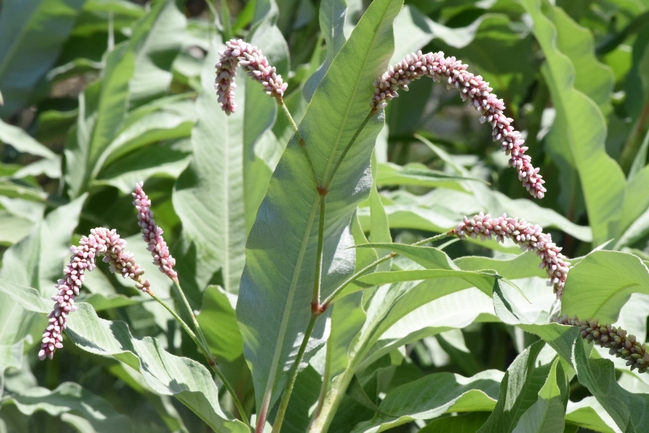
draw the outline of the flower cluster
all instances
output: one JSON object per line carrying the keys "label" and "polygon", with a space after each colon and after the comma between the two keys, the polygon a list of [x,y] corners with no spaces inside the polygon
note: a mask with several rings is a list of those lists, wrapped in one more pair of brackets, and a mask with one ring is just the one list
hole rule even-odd
{"label": "flower cluster", "polygon": [[557,297],[561,297],[569,269],[568,265],[565,261],[566,257],[560,252],[561,248],[554,244],[550,235],[543,233],[541,226],[530,224],[524,220],[509,217],[505,214],[497,218],[492,218],[488,215],[481,213],[472,218],[464,217],[464,221],[448,233],[464,239],[467,235],[477,239],[478,235],[482,239],[495,237],[500,243],[506,238],[511,239],[525,251],[529,250],[534,251],[541,259],[540,267],[545,269],[550,279],[547,285],[552,285]]}
{"label": "flower cluster", "polygon": [[374,95],[371,102],[372,109],[377,110],[386,106],[388,101],[398,96],[397,90],[401,89],[408,90],[408,84],[412,81],[422,77],[427,76],[438,82],[444,80],[449,88],[453,87],[459,90],[463,100],[469,99],[476,110],[482,114],[480,121],[491,123],[494,141],[499,141],[503,150],[510,158],[510,165],[517,169],[519,179],[530,194],[536,198],[543,198],[546,191],[542,177],[539,173],[539,169],[532,166],[530,156],[525,154],[528,148],[524,144],[521,134],[511,126],[513,119],[509,118],[503,114],[505,107],[504,102],[493,94],[488,82],[483,81],[482,77],[466,71],[467,66],[454,57],[445,57],[443,52],[423,54],[419,51],[408,56],[398,64],[391,66],[387,72],[374,82]]}
{"label": "flower cluster", "polygon": [[160,271],[166,275],[172,280],[177,281],[177,274],[173,269],[176,263],[174,258],[170,255],[169,250],[162,236],[163,230],[155,224],[154,216],[151,210],[151,201],[145,193],[142,187],[144,183],[140,182],[136,186],[135,192],[132,194],[134,198],[133,204],[138,212],[138,224],[141,230],[143,239],[147,242],[148,248],[153,257],[153,263],[158,266]]}
{"label": "flower cluster", "polygon": [[580,320],[576,317],[571,319],[567,316],[563,316],[556,321],[561,324],[575,326],[580,328],[581,337],[589,341],[594,341],[602,347],[609,349],[609,354],[622,358],[626,360],[626,364],[631,370],[638,369],[640,373],[644,373],[649,366],[649,355],[646,350],[645,346],[637,341],[635,335],[628,335],[625,330],[614,326],[599,324],[598,320]]}
{"label": "flower cluster", "polygon": [[271,67],[260,49],[242,40],[232,39],[226,43],[226,49],[220,53],[220,59],[216,66],[216,74],[215,87],[221,107],[228,115],[236,110],[234,99],[234,90],[236,86],[234,82],[237,64],[241,65],[244,70],[248,71],[248,75],[263,85],[267,94],[281,100],[288,85],[283,82],[281,75],[277,75],[275,67]]}
{"label": "flower cluster", "polygon": [[146,292],[150,289],[150,282],[141,278],[144,271],[134,260],[132,254],[125,251],[126,243],[115,231],[99,227],[91,230],[90,235],[82,237],[78,247],[71,247],[72,256],[64,271],[64,278],[58,280],[56,287],[59,293],[51,298],[56,302],[52,311],[48,316],[49,323],[43,334],[42,345],[38,355],[41,360],[47,357],[52,358],[55,351],[63,347],[62,340],[62,332],[66,327],[68,315],[77,309],[74,303],[75,296],[79,295],[79,290],[83,284],[85,272],[94,270],[96,257],[103,256],[103,261],[110,265],[110,271],[131,279],[135,281],[138,288]]}

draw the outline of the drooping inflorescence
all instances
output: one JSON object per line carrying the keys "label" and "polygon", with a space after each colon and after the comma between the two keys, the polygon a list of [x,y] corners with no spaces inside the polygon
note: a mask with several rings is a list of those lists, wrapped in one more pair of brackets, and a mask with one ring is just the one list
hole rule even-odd
{"label": "drooping inflorescence", "polygon": [[593,341],[603,347],[609,349],[609,354],[622,358],[627,361],[626,364],[631,370],[638,369],[640,373],[644,373],[649,366],[649,354],[643,344],[639,343],[634,335],[628,335],[626,330],[610,325],[600,324],[598,320],[581,320],[576,317],[570,318],[565,315],[558,319],[557,323],[579,327],[581,337],[589,341]]}
{"label": "drooping inflorescence", "polygon": [[43,334],[42,345],[38,355],[41,360],[47,357],[52,358],[55,351],[63,347],[62,340],[63,340],[62,331],[66,328],[68,315],[77,309],[74,300],[83,284],[85,272],[94,270],[96,263],[96,258],[102,256],[104,261],[110,265],[110,271],[135,281],[138,288],[146,293],[150,288],[150,282],[142,278],[144,271],[134,260],[133,255],[125,250],[126,242],[114,231],[99,227],[91,230],[90,235],[82,237],[78,246],[71,247],[72,256],[64,271],[64,278],[58,280],[56,287],[59,293],[51,298],[56,302],[52,311],[48,316],[49,323]]}
{"label": "drooping inflorescence", "polygon": [[175,265],[176,261],[170,254],[167,245],[162,236],[163,231],[155,222],[153,213],[150,208],[152,203],[143,189],[143,183],[141,182],[136,185],[135,192],[132,194],[134,198],[133,204],[138,212],[138,224],[141,230],[143,239],[147,242],[147,249],[151,252],[153,259],[153,263],[158,266],[160,271],[174,281],[177,281],[177,274],[173,269]]}
{"label": "drooping inflorescence", "polygon": [[398,64],[392,66],[378,79],[374,83],[374,95],[371,102],[372,109],[377,110],[386,106],[388,101],[398,96],[398,89],[408,90],[408,84],[417,79],[426,76],[438,82],[443,80],[449,88],[453,87],[460,91],[460,95],[464,101],[469,99],[473,107],[482,114],[480,121],[490,123],[492,127],[493,139],[500,142],[502,150],[510,157],[510,165],[517,169],[519,179],[530,194],[536,198],[543,198],[546,191],[543,180],[538,168],[533,167],[530,156],[525,154],[528,148],[523,146],[524,142],[519,131],[515,130],[511,124],[514,120],[504,115],[505,106],[502,100],[492,93],[492,88],[479,76],[466,71],[467,65],[453,57],[445,57],[443,52],[423,54],[419,51],[408,56]]}
{"label": "drooping inflorescence", "polygon": [[260,49],[240,39],[232,39],[226,43],[226,49],[220,53],[220,59],[216,66],[216,74],[215,87],[221,107],[228,115],[236,110],[234,96],[236,68],[239,63],[248,75],[263,85],[267,94],[281,101],[288,85],[283,82],[281,75],[277,75],[275,67],[270,66],[267,59],[262,53]]}
{"label": "drooping inflorescence", "polygon": [[569,269],[568,265],[565,261],[566,257],[561,252],[561,248],[553,243],[551,235],[544,233],[541,227],[516,218],[507,217],[505,213],[496,219],[482,213],[471,218],[465,217],[463,221],[454,229],[448,232],[462,239],[468,236],[475,238],[490,239],[494,236],[501,242],[506,238],[511,239],[525,251],[534,251],[541,259],[540,267],[545,269],[550,279],[547,285],[552,285],[557,296],[561,297]]}

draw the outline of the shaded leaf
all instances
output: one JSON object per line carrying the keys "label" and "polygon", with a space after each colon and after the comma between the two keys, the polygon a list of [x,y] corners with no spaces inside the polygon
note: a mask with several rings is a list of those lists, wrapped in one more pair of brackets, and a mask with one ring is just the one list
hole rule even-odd
{"label": "shaded leaf", "polygon": [[135,427],[128,417],[120,414],[105,400],[98,396],[91,393],[76,383],[64,382],[52,391],[41,387],[33,387],[19,394],[12,394],[0,400],[0,407],[13,404],[24,414],[31,415],[37,411],[42,410],[53,416],[61,416],[65,414],[78,414],[90,424],[95,432],[111,433],[116,431],[125,432],[135,432]]}
{"label": "shaded leaf", "polygon": [[63,44],[68,37],[85,0],[31,0],[29,1],[4,1],[0,21],[0,40],[5,41],[0,46],[0,87],[3,93],[4,105],[0,104],[0,117],[6,118],[25,104],[33,94],[33,89],[38,81],[42,78],[55,61]]}

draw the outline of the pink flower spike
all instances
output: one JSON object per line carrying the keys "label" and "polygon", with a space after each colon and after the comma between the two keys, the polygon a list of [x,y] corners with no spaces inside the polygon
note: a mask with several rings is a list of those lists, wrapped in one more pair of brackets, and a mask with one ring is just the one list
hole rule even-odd
{"label": "pink flower spike", "polygon": [[146,292],[150,289],[150,282],[142,278],[144,271],[133,259],[133,255],[125,251],[126,243],[115,231],[100,227],[91,230],[90,235],[82,237],[78,247],[71,246],[72,257],[64,270],[64,278],[58,280],[56,287],[59,293],[51,298],[55,303],[53,310],[48,316],[49,323],[43,334],[42,345],[38,355],[42,361],[47,357],[52,359],[55,351],[62,348],[62,331],[66,329],[68,315],[77,309],[74,300],[83,284],[85,272],[95,269],[96,258],[103,255],[103,261],[109,264],[110,271],[131,279],[136,282],[136,287]]}
{"label": "pink flower spike", "polygon": [[507,217],[506,213],[500,217],[493,219],[482,212],[470,219],[465,216],[463,220],[455,229],[448,232],[463,239],[469,236],[475,238],[479,235],[482,239],[495,235],[496,239],[501,242],[507,237],[520,246],[525,251],[533,251],[541,258],[542,262],[540,267],[545,269],[549,279],[548,284],[552,286],[558,298],[561,298],[566,279],[569,271],[569,265],[565,262],[566,257],[560,253],[561,249],[554,244],[550,235],[543,232],[541,226],[529,224],[524,220]]}
{"label": "pink flower spike", "polygon": [[240,39],[232,39],[226,43],[226,49],[220,53],[220,61],[215,65],[216,71],[215,87],[221,107],[228,115],[236,110],[234,96],[236,68],[239,63],[249,76],[263,85],[267,94],[281,101],[288,85],[283,82],[281,75],[277,75],[275,67],[270,66],[267,59],[262,53],[260,49]]}
{"label": "pink flower spike", "polygon": [[387,102],[398,96],[398,89],[406,89],[409,83],[424,76],[431,77],[435,82],[445,81],[448,87],[458,89],[463,100],[469,99],[472,106],[481,114],[480,121],[491,123],[493,130],[493,140],[501,142],[501,150],[510,157],[509,164],[518,170],[518,177],[522,184],[532,196],[539,199],[543,198],[547,189],[542,185],[546,182],[531,163],[531,158],[525,154],[527,149],[520,133],[511,126],[512,119],[506,117],[503,112],[505,108],[504,102],[491,93],[493,89],[481,77],[466,71],[467,66],[454,57],[445,57],[443,52],[423,54],[419,51],[408,56],[399,63],[391,67],[378,79],[374,81],[374,95],[370,104],[375,111],[387,106]]}
{"label": "pink flower spike", "polygon": [[148,248],[152,255],[154,264],[158,266],[159,270],[173,281],[177,282],[177,274],[173,269],[176,263],[175,259],[171,256],[167,245],[162,236],[164,231],[155,224],[154,215],[150,208],[151,202],[143,189],[143,183],[136,184],[135,192],[132,194],[134,198],[133,204],[137,210],[138,214],[138,224],[141,230],[143,239],[147,242]]}

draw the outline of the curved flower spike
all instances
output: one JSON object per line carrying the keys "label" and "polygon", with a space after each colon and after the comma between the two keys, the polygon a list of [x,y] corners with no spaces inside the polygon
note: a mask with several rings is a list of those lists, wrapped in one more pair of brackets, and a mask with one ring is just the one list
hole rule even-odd
{"label": "curved flower spike", "polygon": [[234,99],[234,90],[236,86],[234,82],[237,64],[241,65],[243,69],[247,71],[248,75],[263,85],[267,94],[281,101],[287,86],[283,81],[281,75],[277,75],[275,67],[271,67],[260,49],[240,39],[232,39],[226,43],[226,49],[220,53],[220,59],[216,66],[216,74],[215,87],[221,107],[228,115],[236,110]]}
{"label": "curved flower spike", "polygon": [[519,179],[530,194],[536,198],[542,199],[546,191],[543,180],[538,168],[533,167],[530,156],[525,154],[528,148],[524,144],[521,134],[511,126],[513,119],[506,117],[503,113],[505,107],[503,101],[491,93],[493,89],[481,77],[466,71],[467,66],[454,57],[445,57],[443,52],[423,54],[419,51],[408,56],[398,64],[391,66],[387,72],[374,82],[374,95],[371,102],[371,107],[375,110],[386,107],[388,101],[398,96],[397,90],[402,89],[407,90],[410,82],[422,77],[427,76],[438,82],[443,80],[449,88],[453,87],[459,90],[463,101],[469,99],[473,107],[482,114],[480,121],[490,123],[493,130],[493,139],[500,142],[502,149],[510,158],[510,165],[517,169]]}
{"label": "curved flower spike", "polygon": [[640,373],[645,373],[649,365],[649,355],[645,346],[637,341],[635,335],[628,335],[626,330],[609,325],[599,324],[599,320],[581,320],[576,317],[570,318],[565,315],[558,319],[557,323],[579,327],[580,331],[581,337],[589,341],[593,341],[605,348],[609,348],[609,354],[622,358],[627,361],[626,364],[631,370],[638,369]]}
{"label": "curved flower spike", "polygon": [[56,350],[62,348],[62,332],[66,327],[68,315],[77,309],[74,300],[83,284],[85,272],[94,270],[96,257],[104,255],[103,261],[109,264],[111,272],[127,277],[136,282],[136,287],[145,292],[150,291],[150,282],[141,278],[144,271],[134,260],[133,255],[125,251],[126,243],[115,231],[100,227],[91,230],[89,236],[82,236],[78,247],[71,246],[72,256],[64,271],[64,278],[58,280],[56,287],[59,293],[51,298],[56,302],[52,312],[48,315],[49,323],[43,334],[42,345],[38,355],[42,361],[47,357],[52,358]]}
{"label": "curved flower spike", "polygon": [[511,218],[504,214],[500,217],[492,219],[489,215],[484,215],[482,212],[472,218],[465,217],[462,223],[447,233],[456,235],[461,239],[470,236],[474,238],[480,237],[482,239],[495,237],[500,243],[507,237],[520,246],[525,251],[534,251],[542,260],[540,267],[545,268],[549,278],[548,285],[552,285],[558,298],[561,297],[569,269],[568,264],[563,260],[567,258],[560,252],[561,248],[556,246],[552,241],[551,235],[543,233],[542,228],[537,225],[533,225],[517,218]]}
{"label": "curved flower spike", "polygon": [[158,266],[160,271],[169,277],[172,281],[177,281],[177,274],[173,269],[176,263],[175,259],[170,255],[169,250],[162,236],[163,231],[155,222],[153,212],[150,210],[151,202],[143,189],[143,183],[139,182],[136,186],[135,192],[132,194],[134,198],[133,204],[136,208],[138,212],[138,224],[141,230],[143,239],[147,242],[148,248],[153,257],[153,263]]}

